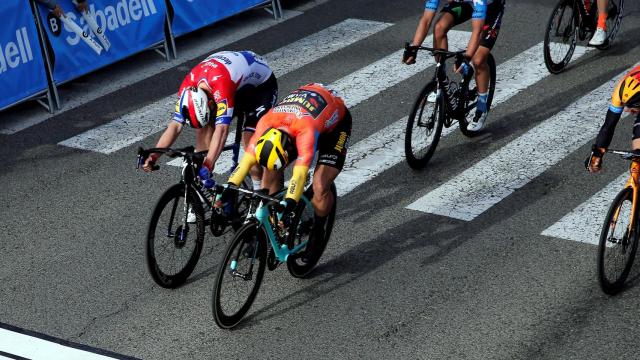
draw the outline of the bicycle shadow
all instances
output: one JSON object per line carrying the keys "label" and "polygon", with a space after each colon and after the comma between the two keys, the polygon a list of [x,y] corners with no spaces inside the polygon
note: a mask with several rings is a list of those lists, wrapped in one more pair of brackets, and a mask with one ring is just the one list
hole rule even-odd
{"label": "bicycle shadow", "polygon": [[[285,296],[271,302],[250,314],[245,319],[236,329],[242,329],[284,314],[307,304],[316,298],[328,295],[337,290],[369,274],[405,253],[421,251],[425,248],[430,248],[430,254],[421,261],[421,267],[432,265],[443,259],[451,252],[470,239],[466,233],[480,230],[480,224],[468,223],[444,217],[429,215],[429,222],[424,221],[426,216],[420,216],[412,220],[400,224],[388,230],[376,237],[360,244],[318,266],[307,280],[320,279]],[[333,236],[340,236],[336,232]],[[483,228],[488,225],[484,222]],[[397,236],[401,233],[402,237]]]}

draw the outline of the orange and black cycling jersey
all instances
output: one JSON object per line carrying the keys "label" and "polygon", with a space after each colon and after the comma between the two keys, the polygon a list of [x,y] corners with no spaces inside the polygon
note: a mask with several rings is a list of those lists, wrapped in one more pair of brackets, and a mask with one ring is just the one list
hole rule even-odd
{"label": "orange and black cycling jersey", "polygon": [[[636,108],[640,108],[640,65],[635,67],[622,78],[618,82],[613,90],[611,102],[604,122],[596,138],[596,147],[603,149],[608,148],[613,138],[615,129],[625,107]],[[637,117],[633,128],[633,139],[640,138],[640,117]]]}
{"label": "orange and black cycling jersey", "polygon": [[285,132],[294,140],[298,156],[294,165],[293,174],[285,198],[290,198],[299,202],[310,165],[314,158],[320,135],[331,132],[345,116],[347,109],[342,99],[334,92],[318,84],[310,84],[299,88],[288,95],[277,105],[261,118],[243,158],[228,181],[238,186],[248,173],[250,168],[257,162],[255,152],[255,145],[264,132],[270,128],[275,128]]}

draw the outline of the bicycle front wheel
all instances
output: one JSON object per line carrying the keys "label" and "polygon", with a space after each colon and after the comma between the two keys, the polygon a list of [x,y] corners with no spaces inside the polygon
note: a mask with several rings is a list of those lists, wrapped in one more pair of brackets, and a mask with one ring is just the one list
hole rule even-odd
{"label": "bicycle front wheel", "polygon": [[550,17],[545,34],[544,45],[544,56],[545,64],[550,73],[557,74],[564,70],[570,61],[574,52],[577,43],[578,31],[578,20],[576,17],[576,11],[573,7],[576,1],[566,0],[560,0],[554,8]]}
{"label": "bicycle front wheel", "polygon": [[194,269],[199,259],[205,234],[204,214],[201,203],[193,191],[189,191],[188,196],[185,202],[185,184],[176,184],[168,189],[160,198],[153,212],[148,228],[146,243],[146,258],[148,269],[154,281],[159,285],[166,288],[175,288],[183,284]]}
{"label": "bicycle front wheel", "polygon": [[257,222],[253,221],[246,224],[237,231],[232,241],[227,248],[219,269],[213,291],[212,302],[212,309],[215,323],[222,328],[228,329],[237,325],[248,311],[257,295],[264,275],[267,258],[267,236],[262,228],[257,226]]}
{"label": "bicycle front wheel", "polygon": [[615,198],[607,214],[600,236],[597,259],[598,279],[601,287],[604,292],[611,295],[618,293],[623,287],[626,279],[631,269],[638,245],[638,226],[631,217],[633,210],[633,190],[630,188],[625,188]]}
{"label": "bicycle front wheel", "polygon": [[[319,240],[322,241],[316,246],[313,254],[307,254],[305,262],[300,256],[292,255],[287,259],[287,267],[291,275],[297,278],[302,278],[308,275],[318,263],[323,253],[330,238],[334,223],[337,206],[337,190],[334,183],[332,184],[331,191],[334,197],[334,202],[326,222],[324,230],[324,238]],[[311,203],[313,196],[313,190],[311,186],[304,194],[305,199],[301,199],[296,210],[296,214],[290,231],[288,244],[291,249],[305,241],[309,241],[314,229],[314,209]],[[306,250],[302,250],[299,254]]]}
{"label": "bicycle front wheel", "polygon": [[623,16],[624,0],[610,0],[608,4],[607,14],[608,14],[606,23],[607,25],[607,39],[603,45],[595,47],[600,50],[604,50],[608,49],[611,45],[620,29]]}
{"label": "bicycle front wheel", "polygon": [[437,93],[437,82],[434,80],[426,85],[422,90],[415,102],[408,119],[405,137],[405,156],[410,167],[414,169],[421,169],[425,167],[435,151],[441,135],[445,113],[444,110],[444,96]]}

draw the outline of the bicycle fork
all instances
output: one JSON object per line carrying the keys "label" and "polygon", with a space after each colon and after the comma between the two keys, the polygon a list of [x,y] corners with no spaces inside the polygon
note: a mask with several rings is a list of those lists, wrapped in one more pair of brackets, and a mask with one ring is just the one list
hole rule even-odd
{"label": "bicycle fork", "polygon": [[629,239],[631,236],[636,224],[636,210],[638,198],[638,181],[640,177],[640,162],[636,161],[632,161],[630,168],[630,177],[624,187],[625,188],[632,188],[632,205],[628,227],[625,232],[625,234],[621,240],[613,239],[613,234],[615,233],[615,229],[620,213],[620,206],[616,211],[612,219],[611,227],[612,237],[609,241],[617,243],[622,241],[625,246],[624,240]]}

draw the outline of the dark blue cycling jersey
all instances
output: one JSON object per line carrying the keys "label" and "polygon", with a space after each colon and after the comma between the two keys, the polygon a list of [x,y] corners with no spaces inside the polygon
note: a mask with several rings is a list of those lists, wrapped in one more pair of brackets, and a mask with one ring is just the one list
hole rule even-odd
{"label": "dark blue cycling jersey", "polygon": [[[478,19],[482,20],[486,19],[487,13],[487,8],[494,0],[459,0],[456,2],[469,2],[473,4],[473,12],[472,19]],[[439,5],[440,0],[426,0],[425,6],[425,10],[436,11]]]}

